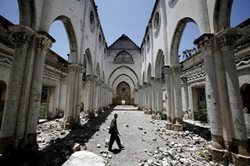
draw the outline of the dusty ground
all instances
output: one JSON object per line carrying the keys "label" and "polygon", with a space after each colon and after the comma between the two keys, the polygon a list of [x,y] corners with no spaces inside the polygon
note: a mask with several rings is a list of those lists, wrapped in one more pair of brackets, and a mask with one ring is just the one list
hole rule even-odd
{"label": "dusty ground", "polygon": [[[185,132],[178,132],[166,130],[164,128],[164,121],[160,120],[155,121],[151,119],[150,115],[145,115],[143,112],[135,110],[119,110],[115,110],[109,115],[104,123],[100,126],[100,130],[92,136],[90,140],[86,143],[88,150],[98,154],[102,155],[101,152],[107,150],[107,147],[105,147],[105,140],[109,138],[108,129],[110,122],[113,117],[114,113],[118,114],[117,124],[121,135],[121,140],[126,149],[118,153],[113,154],[109,152],[112,156],[112,158],[104,157],[109,165],[116,166],[138,166],[139,164],[144,165],[212,165],[216,165],[215,163],[208,161],[199,154],[202,152],[207,152],[206,148],[208,143],[208,142],[198,136],[187,131]],[[113,149],[118,149],[118,145],[114,142]],[[97,143],[101,145],[101,147],[97,147]]]}
{"label": "dusty ground", "polygon": [[[165,121],[161,120],[152,120],[150,115],[144,114],[142,111],[134,110],[130,106],[128,110],[124,110],[123,107],[118,107],[119,109],[115,110],[111,109],[107,110],[97,117],[88,121],[82,120],[82,125],[73,130],[65,130],[60,127],[64,119],[58,119],[40,124],[39,123],[37,131],[38,135],[39,152],[37,156],[32,157],[32,162],[30,165],[46,166],[58,166],[63,164],[75,151],[86,150],[94,153],[103,157],[106,162],[106,165],[115,166],[177,166],[188,165],[197,166],[202,165],[206,166],[215,165],[221,165],[210,161],[210,155],[207,149],[208,142],[199,136],[188,131],[184,131],[178,132],[164,129],[164,125]],[[108,128],[115,112],[118,114],[117,123],[121,141],[125,147],[123,151],[118,151],[118,147],[115,142],[113,146],[114,152],[109,152],[105,142],[109,140]],[[19,165],[29,165],[29,161],[25,162]]]}
{"label": "dusty ground", "polygon": [[[137,111],[126,111],[118,110],[111,113],[108,117],[106,121],[100,127],[100,131],[93,136],[86,144],[88,148],[88,150],[94,152],[98,154],[102,150],[108,150],[105,146],[105,139],[109,139],[108,128],[115,112],[118,114],[117,125],[118,125],[118,129],[121,135],[120,137],[121,141],[126,148],[120,152],[116,154],[112,154],[112,159],[109,160],[110,165],[124,165],[128,166],[139,165],[140,161],[148,158],[148,154],[144,152],[145,150],[153,152],[159,147],[160,147],[166,143],[155,134],[155,129],[159,123],[154,124],[150,123],[151,119],[150,116],[143,115],[143,112]],[[118,149],[118,145],[114,142],[113,149]],[[97,144],[101,144],[101,149],[96,146]],[[143,129],[142,131],[137,128],[141,126]],[[156,141],[153,141],[153,137],[157,139]],[[143,133],[146,131],[146,134]],[[128,125],[128,127],[125,126]]]}

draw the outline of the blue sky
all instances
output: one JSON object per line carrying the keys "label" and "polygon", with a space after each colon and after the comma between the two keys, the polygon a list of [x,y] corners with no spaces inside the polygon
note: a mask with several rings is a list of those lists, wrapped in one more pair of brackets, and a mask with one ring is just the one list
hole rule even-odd
{"label": "blue sky", "polygon": [[[123,34],[125,34],[129,37],[140,47],[145,31],[146,27],[154,5],[155,0],[95,0],[98,7],[98,11],[105,37],[109,46],[119,37]],[[53,50],[66,59],[69,52],[69,46],[67,37],[66,32],[63,25],[60,21],[56,21],[51,25],[49,33],[55,38],[57,42],[53,44],[52,50]],[[235,26],[250,17],[250,0],[234,0],[231,16],[231,26]],[[19,20],[19,13],[17,4],[17,0],[0,0],[0,14],[15,24],[18,24]],[[200,36],[199,30],[195,24],[189,23],[186,27],[183,34],[180,46],[179,53],[181,54],[182,50],[193,47],[193,41]]]}

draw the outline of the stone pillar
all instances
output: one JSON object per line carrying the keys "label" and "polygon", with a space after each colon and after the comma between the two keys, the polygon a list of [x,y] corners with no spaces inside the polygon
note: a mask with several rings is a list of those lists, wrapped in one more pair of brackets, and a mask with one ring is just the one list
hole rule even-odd
{"label": "stone pillar", "polygon": [[104,105],[105,107],[104,102],[104,83],[105,82],[101,81],[100,86],[100,105],[102,113],[104,110]]}
{"label": "stone pillar", "polygon": [[142,86],[140,85],[138,85],[138,95],[139,93],[138,98],[139,103],[138,103],[140,111],[142,108],[142,91],[141,93],[142,89]]}
{"label": "stone pillar", "polygon": [[148,106],[148,113],[151,114],[152,112],[152,101],[151,103],[152,99],[151,100],[152,95],[153,91],[152,93],[152,87],[151,83],[148,83],[147,92],[147,96],[148,96],[147,100]]}
{"label": "stone pillar", "polygon": [[171,71],[169,66],[165,66],[164,68],[163,66],[163,71],[162,71],[164,76],[163,79],[164,77],[163,83],[164,81],[164,85],[166,89],[166,99],[167,103],[166,106],[165,110],[166,108],[167,118],[166,125],[166,129],[172,129],[173,125],[173,119],[171,117],[172,112],[171,101]]}
{"label": "stone pillar", "polygon": [[142,88],[142,103],[143,101],[142,106],[144,113],[147,113],[147,83],[144,82]]}
{"label": "stone pillar", "polygon": [[211,144],[209,147],[210,151],[212,151],[213,158],[217,160],[221,160],[224,154],[224,143],[222,130],[221,117],[222,119],[219,108],[218,93],[218,92],[215,63],[214,52],[214,35],[210,34],[205,34],[198,38],[194,43],[197,44],[198,48],[204,55],[204,68],[206,75],[206,83],[205,87],[206,91],[206,99],[208,115],[210,120],[211,135],[212,139]]}
{"label": "stone pillar", "polygon": [[152,107],[152,111],[151,111],[154,116],[156,108],[155,105],[155,86],[154,77],[152,77],[150,78],[151,86],[151,93],[152,91],[151,96],[151,101],[152,105],[151,103]]}
{"label": "stone pillar", "polygon": [[4,111],[1,131],[0,136],[0,153],[4,154],[8,152],[15,151],[23,152],[33,151],[37,151],[38,148],[36,140],[36,129],[38,117],[38,113],[40,108],[41,93],[42,83],[42,79],[44,67],[45,56],[54,39],[50,37],[47,33],[43,32],[37,33],[28,27],[26,26],[21,25],[17,26],[9,27],[13,34],[14,44],[15,45],[14,52],[14,57],[9,82],[8,92]]}
{"label": "stone pillar", "polygon": [[160,78],[155,78],[155,84],[156,100],[156,119],[162,119],[162,112],[163,108],[162,110],[163,105],[162,94],[162,79]]}
{"label": "stone pillar", "polygon": [[193,104],[192,88],[191,84],[190,86],[189,84],[188,89],[189,103],[188,111],[189,109],[191,112],[191,119],[194,120]]}
{"label": "stone pillar", "polygon": [[79,119],[81,103],[81,92],[78,90],[81,88],[82,74],[84,69],[83,66],[82,66],[78,64],[70,64],[69,67],[69,71],[67,81],[67,108],[65,112],[64,119],[64,127],[67,128],[73,128],[79,123]]}
{"label": "stone pillar", "polygon": [[95,111],[97,111],[96,108],[97,110],[96,106],[97,94],[98,96],[97,91],[97,77],[96,76],[92,76],[91,83],[91,88],[92,98],[91,103],[92,101],[92,107],[91,111],[94,115],[95,118],[97,112]]}
{"label": "stone pillar", "polygon": [[180,65],[178,64],[171,66],[172,70],[173,76],[173,81],[174,97],[175,113],[175,120],[174,129],[178,131],[182,129],[182,119],[183,115],[182,108],[181,91],[181,87],[180,70]]}
{"label": "stone pillar", "polygon": [[86,117],[89,118],[93,118],[95,115],[93,111],[93,88],[92,84],[93,84],[94,77],[90,75],[88,75],[87,77],[86,75],[85,91],[85,103],[84,101],[85,105],[84,110],[86,114]]}
{"label": "stone pillar", "polygon": [[100,89],[101,85],[100,81],[97,81],[96,84],[96,97],[94,101],[95,103],[94,110],[96,114],[100,114],[101,112],[100,106],[101,107],[100,101],[101,103],[100,98]]}
{"label": "stone pillar", "polygon": [[226,83],[228,93],[229,107],[229,108],[231,112],[231,120],[233,131],[233,146],[237,146],[237,150],[238,151],[234,152],[240,155],[236,157],[243,158],[248,158],[248,162],[250,161],[248,147],[248,142],[243,111],[240,94],[239,84],[237,70],[235,60],[234,51],[237,34],[235,29],[228,28],[221,31],[216,34],[216,38],[219,44],[220,50],[219,48],[222,58],[222,60],[225,72],[225,77],[227,84]]}
{"label": "stone pillar", "polygon": [[186,77],[182,77],[181,79],[183,84],[184,94],[184,100],[183,104],[184,102],[183,111],[188,113],[189,103],[188,95],[188,91],[187,78]]}

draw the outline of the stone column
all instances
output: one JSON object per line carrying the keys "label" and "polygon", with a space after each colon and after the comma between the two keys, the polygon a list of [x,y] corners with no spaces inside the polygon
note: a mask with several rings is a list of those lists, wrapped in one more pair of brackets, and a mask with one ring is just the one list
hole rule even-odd
{"label": "stone column", "polygon": [[214,52],[214,35],[210,34],[205,34],[198,38],[194,43],[197,44],[198,48],[204,55],[204,68],[206,75],[206,83],[205,87],[206,91],[206,99],[208,115],[210,120],[210,124],[211,132],[212,139],[211,146],[209,147],[213,154],[213,158],[222,158],[222,157],[224,153],[224,143],[222,130],[221,117],[222,119],[219,108],[218,93],[218,92],[215,63]]}
{"label": "stone column", "polygon": [[95,118],[97,111],[96,113],[97,109],[96,111],[97,108],[94,106],[96,106],[97,94],[98,96],[97,92],[98,94],[97,89],[97,85],[96,87],[97,83],[97,77],[96,76],[92,76],[91,83],[91,88],[92,98],[91,103],[92,101],[92,107],[91,111],[94,115]]}
{"label": "stone column", "polygon": [[151,103],[152,107],[152,111],[151,111],[154,116],[156,108],[155,105],[155,86],[154,77],[152,77],[150,78],[151,86],[151,93],[152,91],[151,96],[151,101],[152,105]]}
{"label": "stone column", "polygon": [[173,119],[171,117],[172,112],[171,101],[171,79],[170,74],[171,76],[171,70],[169,66],[165,66],[164,68],[163,66],[163,71],[162,71],[164,76],[163,79],[164,77],[163,83],[164,81],[164,85],[166,88],[166,102],[167,100],[166,109],[165,107],[167,114],[166,129],[172,129],[173,123]]}
{"label": "stone column", "polygon": [[147,83],[144,82],[142,88],[142,100],[143,102],[142,106],[144,114],[145,113],[147,113],[147,95],[146,91],[147,87]]}
{"label": "stone column", "polygon": [[188,113],[189,103],[188,95],[188,91],[187,78],[186,77],[182,77],[181,79],[183,83],[184,93],[184,103],[183,101],[184,105],[183,108],[184,106],[183,111]]}
{"label": "stone column", "polygon": [[79,119],[81,102],[81,93],[79,90],[81,87],[82,75],[84,67],[78,64],[70,64],[69,67],[69,71],[67,81],[67,108],[65,112],[64,119],[64,127],[67,128],[73,128],[79,123]]}
{"label": "stone column", "polygon": [[4,153],[18,150],[20,152],[36,151],[38,148],[36,140],[36,129],[38,117],[38,114],[40,107],[42,79],[44,67],[45,56],[48,49],[51,45],[54,40],[46,33],[41,32],[37,33],[28,27],[21,25],[9,27],[12,32],[15,46],[14,51],[14,57],[9,82],[8,92],[4,111],[1,131],[0,136],[0,153],[4,154]]}
{"label": "stone column", "polygon": [[156,119],[162,119],[162,112],[163,108],[162,110],[163,105],[162,94],[162,79],[160,78],[155,78],[155,84],[156,100]]}
{"label": "stone column", "polygon": [[174,97],[175,113],[175,120],[174,129],[178,131],[182,129],[182,119],[183,115],[182,108],[181,91],[181,87],[180,70],[180,65],[178,64],[171,66],[172,70],[173,76],[173,81]]}
{"label": "stone column", "polygon": [[142,86],[138,85],[138,106],[140,111],[142,107],[141,101],[142,101],[141,91],[141,87]]}
{"label": "stone column", "polygon": [[93,91],[92,87],[93,88],[92,84],[94,79],[94,77],[90,75],[88,75],[87,77],[86,75],[85,91],[85,103],[84,101],[85,105],[84,110],[86,114],[86,117],[89,118],[93,118],[95,115],[93,111]]}
{"label": "stone column", "polygon": [[147,92],[147,96],[148,96],[147,100],[148,106],[148,113],[151,114],[152,112],[152,101],[151,103],[152,99],[151,100],[152,95],[153,91],[152,93],[152,87],[151,83],[148,83]]}
{"label": "stone column", "polygon": [[237,36],[236,30],[234,29],[228,28],[226,29],[221,31],[216,34],[216,37],[220,47],[220,51],[225,72],[225,76],[227,84],[226,83],[228,93],[229,107],[229,108],[231,112],[231,120],[233,131],[233,146],[237,147],[238,154],[242,156],[244,158],[243,156],[250,156],[249,154],[248,147],[248,142],[245,124],[244,116],[243,111],[240,94],[238,77],[234,53],[235,43]]}
{"label": "stone column", "polygon": [[104,83],[102,80],[100,83],[100,108],[103,113],[104,110]]}
{"label": "stone column", "polygon": [[100,88],[101,84],[100,81],[97,81],[96,84],[96,97],[94,101],[95,103],[94,110],[96,114],[100,114],[101,113],[100,104],[101,100],[100,102]]}
{"label": "stone column", "polygon": [[113,105],[112,97],[113,98],[114,97],[113,94],[114,96],[113,92],[113,88],[110,88],[110,96],[111,94],[110,100],[110,104]]}

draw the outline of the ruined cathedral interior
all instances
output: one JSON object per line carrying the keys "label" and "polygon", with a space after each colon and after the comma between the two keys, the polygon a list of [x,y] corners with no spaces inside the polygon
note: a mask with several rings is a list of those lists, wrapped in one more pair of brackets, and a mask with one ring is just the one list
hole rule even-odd
{"label": "ruined cathedral interior", "polygon": [[[126,34],[122,35],[108,47],[104,34],[98,13],[98,8],[94,0],[18,0],[18,4],[20,19],[19,24],[14,24],[6,18],[0,15],[0,165],[62,165],[66,166],[83,165],[140,166],[225,165],[250,166],[250,18],[233,27],[230,26],[230,18],[233,0],[156,0],[148,22],[140,47]],[[67,61],[50,48],[56,41],[49,33],[49,29],[52,23],[57,20],[61,21],[65,28],[69,41],[70,52]],[[193,41],[195,48],[186,53],[186,58],[180,62],[178,51],[182,35],[186,25],[191,22],[196,23],[201,35]],[[120,138],[125,150],[108,152],[109,136],[108,129],[114,113],[118,113],[117,126],[121,134]]]}

